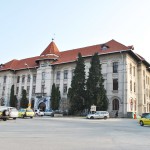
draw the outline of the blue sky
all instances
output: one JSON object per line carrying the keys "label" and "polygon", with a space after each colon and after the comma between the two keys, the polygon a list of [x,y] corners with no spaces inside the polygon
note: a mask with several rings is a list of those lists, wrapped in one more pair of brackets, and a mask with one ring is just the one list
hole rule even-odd
{"label": "blue sky", "polygon": [[121,43],[125,45],[133,45],[135,49],[134,51],[141,55],[150,63],[150,55],[149,53],[150,49],[149,45],[150,37],[150,0],[0,0],[0,64],[7,62],[13,59],[21,59],[40,55],[50,42],[53,37],[55,38],[55,42],[61,52],[62,51],[92,45],[104,43],[112,39],[114,39]]}

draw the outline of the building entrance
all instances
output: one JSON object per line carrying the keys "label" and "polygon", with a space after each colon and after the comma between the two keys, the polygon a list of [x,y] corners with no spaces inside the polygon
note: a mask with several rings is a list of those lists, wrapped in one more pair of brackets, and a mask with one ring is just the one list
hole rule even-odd
{"label": "building entrance", "polygon": [[40,111],[45,111],[46,107],[46,106],[44,102],[41,102],[38,107],[38,109],[42,110]]}

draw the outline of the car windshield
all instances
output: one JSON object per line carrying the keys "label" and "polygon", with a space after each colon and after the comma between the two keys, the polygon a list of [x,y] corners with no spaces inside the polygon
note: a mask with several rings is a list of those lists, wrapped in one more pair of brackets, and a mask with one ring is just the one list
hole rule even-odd
{"label": "car windshield", "polygon": [[21,109],[18,111],[22,112],[25,112],[25,109]]}
{"label": "car windshield", "polygon": [[31,109],[27,109],[27,112],[33,112],[33,110]]}
{"label": "car windshield", "polygon": [[17,112],[17,109],[16,108],[12,108],[11,111],[16,112]]}

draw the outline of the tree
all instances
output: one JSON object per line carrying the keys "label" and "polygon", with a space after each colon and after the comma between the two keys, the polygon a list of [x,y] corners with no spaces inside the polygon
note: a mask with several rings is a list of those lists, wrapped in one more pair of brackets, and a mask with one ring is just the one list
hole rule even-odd
{"label": "tree", "polygon": [[70,101],[70,110],[72,114],[76,114],[79,113],[84,110],[85,106],[84,102],[85,100],[85,67],[84,60],[80,52],[78,55],[77,63],[76,61],[76,67],[74,71],[74,75],[71,83],[71,86],[68,91],[68,97]]}
{"label": "tree", "polygon": [[16,95],[14,95],[14,107],[17,108],[18,108],[18,100]]}
{"label": "tree", "polygon": [[10,105],[11,107],[15,107],[16,105],[15,101],[14,97],[15,99],[14,94],[14,85],[11,86],[10,101]]}
{"label": "tree", "polygon": [[87,89],[86,94],[87,98],[86,99],[87,108],[91,108],[89,107],[94,104],[95,105],[97,105],[97,98],[99,90],[98,89],[99,82],[101,74],[101,67],[99,58],[98,53],[95,53],[92,57],[91,62],[91,66],[89,70],[89,73],[86,85]]}
{"label": "tree", "polygon": [[22,96],[20,104],[21,109],[22,108],[27,108],[28,106],[29,101],[27,99],[26,94],[26,90],[24,88],[22,91]]}
{"label": "tree", "polygon": [[87,108],[89,109],[92,104],[93,106],[93,104],[98,106],[100,110],[107,110],[108,106],[107,98],[106,93],[106,91],[103,85],[104,84],[104,80],[101,72],[101,66],[99,58],[98,53],[95,53],[92,57],[91,62],[91,66],[89,70],[89,74],[86,85],[87,88],[86,95],[87,96],[86,99]]}
{"label": "tree", "polygon": [[16,107],[17,108],[18,101],[16,95],[14,95],[14,85],[11,86],[10,100],[10,106],[12,107]]}
{"label": "tree", "polygon": [[108,99],[106,93],[106,91],[104,87],[103,82],[100,82],[99,88],[99,92],[97,98],[97,105],[99,109],[99,110],[106,111],[108,108]]}
{"label": "tree", "polygon": [[55,84],[52,85],[51,98],[51,108],[54,110],[58,110],[59,108],[59,104],[61,97],[60,98],[60,93],[59,88],[55,86]]}

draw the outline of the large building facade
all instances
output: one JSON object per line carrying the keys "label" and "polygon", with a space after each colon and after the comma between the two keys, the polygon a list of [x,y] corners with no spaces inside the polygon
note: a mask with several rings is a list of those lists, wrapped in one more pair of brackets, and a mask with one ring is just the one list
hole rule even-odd
{"label": "large building facade", "polygon": [[33,57],[20,60],[12,60],[0,66],[0,105],[9,105],[10,97],[11,86],[14,85],[15,87],[15,94],[20,102],[22,94],[22,90],[26,89],[28,98],[30,103],[34,103],[34,109],[40,108],[45,110],[50,108],[50,100],[52,84],[55,83],[56,86],[59,87],[61,93],[60,110],[68,110],[69,106],[69,101],[67,98],[67,93],[70,86],[76,64],[77,57],[79,52],[81,53],[85,60],[85,68],[86,76],[87,78],[90,66],[91,56],[96,52],[99,54],[100,62],[102,66],[102,73],[105,80],[104,85],[107,92],[107,96],[109,101],[109,105],[108,110],[112,116],[118,110],[120,117],[126,117],[130,113],[135,113],[140,114],[144,112],[150,112],[150,64],[143,58],[139,55],[134,52],[133,46],[126,46],[114,40],[112,40],[105,43],[61,52],[57,47],[53,41],[48,45],[46,49],[42,52],[40,56]]}

